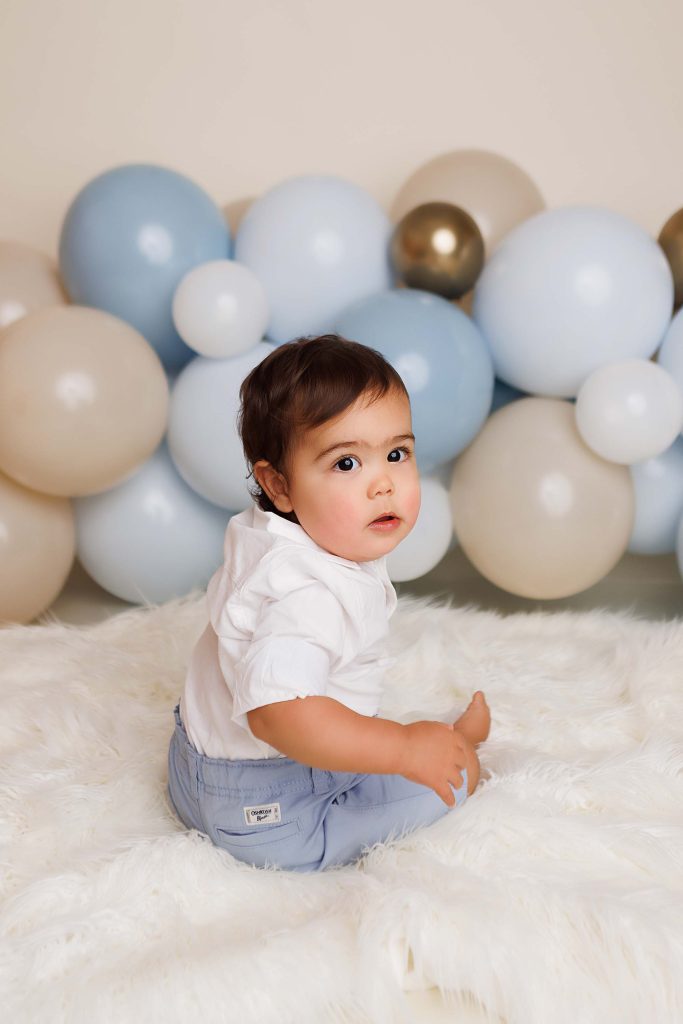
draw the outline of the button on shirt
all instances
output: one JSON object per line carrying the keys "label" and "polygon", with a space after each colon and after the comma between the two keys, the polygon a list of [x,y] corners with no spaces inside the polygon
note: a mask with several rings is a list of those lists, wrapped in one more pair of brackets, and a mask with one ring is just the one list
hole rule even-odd
{"label": "button on shirt", "polygon": [[373,716],[378,712],[384,672],[396,660],[386,655],[384,643],[398,598],[386,570],[386,557],[359,563],[335,555],[320,547],[300,525],[255,505],[230,518],[225,536],[223,565],[213,575],[207,589],[209,622],[192,652],[181,700],[181,716],[188,736],[199,753],[215,758],[252,759],[285,755],[254,736],[249,727],[247,712],[263,705],[314,695],[331,697],[362,715]]}

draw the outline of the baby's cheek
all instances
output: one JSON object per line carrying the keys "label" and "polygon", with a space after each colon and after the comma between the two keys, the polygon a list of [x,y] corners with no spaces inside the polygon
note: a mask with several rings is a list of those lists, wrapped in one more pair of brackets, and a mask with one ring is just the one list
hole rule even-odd
{"label": "baby's cheek", "polygon": [[348,496],[341,487],[328,486],[323,493],[317,495],[313,511],[318,527],[328,533],[334,534],[338,531],[342,531],[351,518],[353,504],[349,500]]}
{"label": "baby's cheek", "polygon": [[358,511],[353,502],[344,497],[336,496],[334,502],[334,514],[332,522],[337,525],[342,524],[347,524],[354,521],[358,516]]}
{"label": "baby's cheek", "polygon": [[407,495],[404,505],[404,517],[412,526],[417,520],[421,505],[421,498],[419,485]]}

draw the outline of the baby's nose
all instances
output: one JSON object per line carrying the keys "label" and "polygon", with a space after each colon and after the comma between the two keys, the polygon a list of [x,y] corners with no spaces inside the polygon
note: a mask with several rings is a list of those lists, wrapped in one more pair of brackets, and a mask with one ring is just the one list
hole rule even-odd
{"label": "baby's nose", "polygon": [[391,493],[393,489],[393,486],[389,478],[383,478],[382,480],[378,481],[375,487],[375,493],[382,494]]}

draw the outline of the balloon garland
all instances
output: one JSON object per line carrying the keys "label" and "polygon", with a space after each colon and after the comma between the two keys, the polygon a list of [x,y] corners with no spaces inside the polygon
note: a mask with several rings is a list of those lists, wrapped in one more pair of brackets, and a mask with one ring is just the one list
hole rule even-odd
{"label": "balloon garland", "polygon": [[672,214],[656,240],[628,218],[602,207],[568,206],[548,211],[537,186],[521,168],[494,152],[462,150],[442,154],[418,168],[399,191],[388,215],[363,188],[332,175],[304,175],[281,182],[258,198],[231,204],[228,217],[196,183],[169,168],[137,163],[110,169],[86,184],[67,209],[60,235],[58,264],[19,242],[0,242],[0,621],[29,622],[48,607],[63,587],[76,556],[101,587],[130,602],[160,602],[206,584],[221,557],[223,536],[229,517],[250,505],[246,468],[236,428],[239,385],[250,368],[290,337],[335,331],[378,349],[398,369],[410,393],[422,485],[421,512],[413,532],[386,560],[393,581],[413,580],[430,571],[456,543],[483,576],[510,593],[541,600],[576,594],[604,577],[628,550],[643,554],[675,553],[683,576],[683,294],[683,209]]}

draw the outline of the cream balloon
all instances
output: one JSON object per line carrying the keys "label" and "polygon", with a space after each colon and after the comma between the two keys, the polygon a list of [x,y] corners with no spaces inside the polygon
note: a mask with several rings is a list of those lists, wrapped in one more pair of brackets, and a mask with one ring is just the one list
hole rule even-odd
{"label": "cream balloon", "polygon": [[248,267],[228,259],[210,261],[195,267],[184,276],[175,290],[172,305],[172,315],[176,328],[186,344],[200,354],[210,358],[227,358],[251,349],[263,339],[270,315],[265,289],[254,273]]}
{"label": "cream balloon", "polygon": [[421,478],[421,505],[417,520],[412,530],[396,548],[387,555],[386,566],[391,580],[395,582],[413,580],[425,575],[439,563],[448,550],[453,531],[448,490],[437,477],[426,476]]}
{"label": "cream balloon", "polygon": [[602,458],[617,463],[630,465],[653,457],[665,451],[671,446],[683,427],[683,395],[674,377],[659,365],[645,359],[630,359],[604,365],[593,371],[586,379],[577,394],[575,409],[577,428],[585,443]]}
{"label": "cream balloon", "polygon": [[528,175],[516,164],[504,157],[490,151],[465,149],[448,152],[434,158],[418,168],[401,188],[391,208],[390,217],[396,225],[410,211],[422,204],[433,201],[448,202],[465,210],[475,221],[483,238],[487,256],[491,253],[502,237],[518,224],[544,209],[545,203],[541,193]]}
{"label": "cream balloon", "polygon": [[495,411],[466,450],[456,459],[450,493],[455,532],[466,555],[485,578],[512,594],[535,599],[560,598],[580,592],[605,577],[626,551],[635,516],[635,493],[629,469],[601,459],[585,445],[576,426],[573,404],[560,399],[534,397],[519,399]]}
{"label": "cream balloon", "polygon": [[75,524],[72,506],[68,499],[52,497],[27,489],[0,473],[0,621],[27,623],[47,609],[63,588],[75,557]]}
{"label": "cream balloon", "polygon": [[68,301],[60,280],[56,263],[43,253],[22,243],[7,241],[0,241],[0,328],[5,327],[29,313],[46,306],[64,304]]}
{"label": "cream balloon", "polygon": [[25,486],[46,494],[77,497],[108,489],[126,477],[152,454],[165,432],[168,406],[168,385],[161,361],[152,347],[132,326],[108,313],[92,308],[68,305],[48,307],[25,316],[0,332],[0,470]]}

